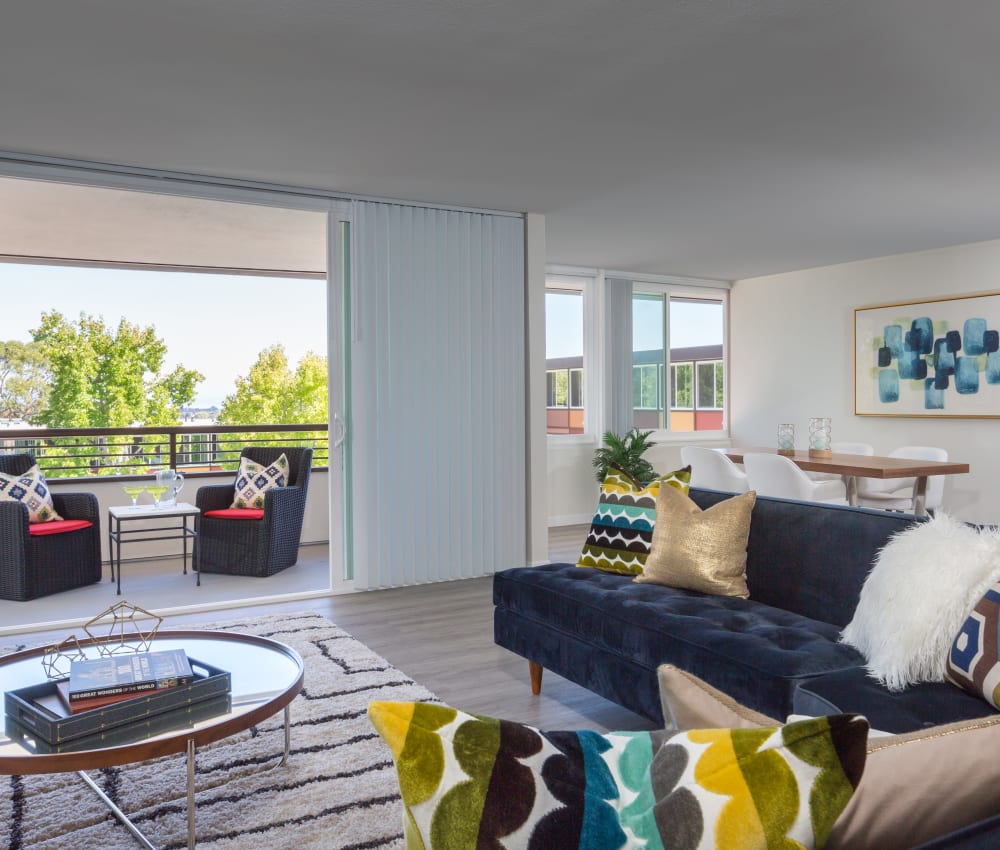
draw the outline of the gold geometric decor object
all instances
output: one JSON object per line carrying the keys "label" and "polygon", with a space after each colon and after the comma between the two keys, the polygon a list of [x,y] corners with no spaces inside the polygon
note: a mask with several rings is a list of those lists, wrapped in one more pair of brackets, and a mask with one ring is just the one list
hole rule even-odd
{"label": "gold geometric decor object", "polygon": [[48,679],[61,679],[69,676],[71,663],[76,660],[86,660],[86,655],[75,635],[70,635],[58,644],[47,647],[42,658],[42,665]]}
{"label": "gold geometric decor object", "polygon": [[[111,606],[103,612],[84,624],[84,629],[92,639],[100,656],[111,656],[120,654],[149,651],[149,646],[163,621],[163,618],[129,602],[123,601]],[[144,628],[139,625],[138,618],[151,618],[152,623]],[[138,646],[130,646],[127,641],[137,642]]]}

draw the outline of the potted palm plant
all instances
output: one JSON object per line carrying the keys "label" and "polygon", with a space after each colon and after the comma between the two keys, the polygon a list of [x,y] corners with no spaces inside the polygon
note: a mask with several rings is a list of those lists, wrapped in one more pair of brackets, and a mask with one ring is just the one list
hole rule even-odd
{"label": "potted palm plant", "polygon": [[656,443],[649,440],[652,431],[641,432],[634,428],[621,437],[610,430],[603,434],[603,446],[595,450],[593,462],[598,482],[603,482],[609,467],[615,465],[639,482],[646,483],[656,478],[656,473],[650,462],[641,456]]}

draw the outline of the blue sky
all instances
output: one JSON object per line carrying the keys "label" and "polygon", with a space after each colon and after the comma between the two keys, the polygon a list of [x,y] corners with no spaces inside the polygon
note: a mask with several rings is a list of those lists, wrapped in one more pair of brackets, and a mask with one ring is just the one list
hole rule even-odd
{"label": "blue sky", "polygon": [[103,317],[107,324],[116,327],[121,317],[141,326],[153,325],[168,347],[164,373],[179,363],[203,373],[207,379],[198,386],[195,406],[217,405],[234,390],[236,376],[245,375],[263,348],[282,343],[293,367],[309,350],[326,356],[326,281],[263,277],[9,264],[0,264],[0,339],[28,341],[43,312],[55,309],[73,321],[83,312]]}
{"label": "blue sky", "polygon": [[[583,352],[582,297],[578,294],[549,293],[546,298],[546,357],[580,356]],[[723,343],[722,309],[720,304],[675,301],[671,302],[671,346],[675,348]],[[640,302],[633,308],[633,332],[634,350],[650,350],[662,348],[662,317],[657,305],[652,302],[644,304]]]}

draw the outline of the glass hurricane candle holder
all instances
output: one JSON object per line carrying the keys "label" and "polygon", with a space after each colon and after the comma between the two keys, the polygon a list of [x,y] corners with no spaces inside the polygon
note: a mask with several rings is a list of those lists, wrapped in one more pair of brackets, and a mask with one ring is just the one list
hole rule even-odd
{"label": "glass hurricane candle holder", "polygon": [[814,456],[831,457],[831,419],[827,417],[815,417],[809,419],[809,453]]}
{"label": "glass hurricane candle holder", "polygon": [[794,454],[794,424],[788,423],[783,423],[778,425],[777,430],[777,445],[779,454]]}

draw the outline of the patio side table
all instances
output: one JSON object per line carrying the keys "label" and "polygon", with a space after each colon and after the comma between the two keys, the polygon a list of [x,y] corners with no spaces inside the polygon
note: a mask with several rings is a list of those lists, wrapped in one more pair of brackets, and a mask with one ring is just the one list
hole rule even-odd
{"label": "patio side table", "polygon": [[[197,535],[193,519],[200,515],[200,509],[188,503],[178,503],[170,506],[143,505],[115,506],[109,507],[108,535],[112,580],[117,580],[117,595],[121,595],[121,574],[122,570],[121,549],[122,543],[181,539],[183,548],[183,573],[187,575],[188,541],[192,540],[192,567],[198,575],[197,583],[200,587],[200,573],[194,560],[194,541]],[[136,520],[177,520],[173,523],[129,529],[122,528],[122,524]]]}

